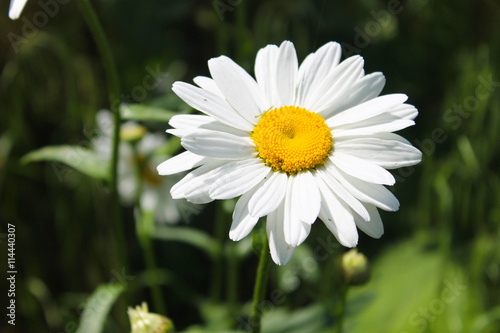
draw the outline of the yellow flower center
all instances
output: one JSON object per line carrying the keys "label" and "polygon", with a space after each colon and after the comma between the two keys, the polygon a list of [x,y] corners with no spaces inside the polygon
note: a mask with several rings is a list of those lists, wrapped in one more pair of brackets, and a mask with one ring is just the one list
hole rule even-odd
{"label": "yellow flower center", "polygon": [[255,127],[251,136],[256,146],[258,152],[258,156],[270,167],[275,171],[286,172],[290,174],[294,174],[301,171],[312,169],[325,162],[333,146],[332,135],[322,116],[299,107],[291,106],[283,106],[285,107],[276,108],[262,115],[261,119]]}

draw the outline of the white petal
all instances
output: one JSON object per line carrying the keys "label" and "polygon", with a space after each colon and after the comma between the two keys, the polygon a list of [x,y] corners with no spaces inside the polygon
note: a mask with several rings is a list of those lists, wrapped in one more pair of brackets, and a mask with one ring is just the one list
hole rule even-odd
{"label": "white petal", "polygon": [[228,102],[221,97],[211,92],[183,82],[175,82],[172,87],[172,90],[183,100],[192,107],[212,117],[225,124],[243,130],[251,131],[253,129],[253,125],[247,121],[227,103]]}
{"label": "white petal", "polygon": [[193,131],[192,127],[187,129],[167,129],[166,132],[174,136],[181,138],[185,137],[187,135],[191,134]]}
{"label": "white petal", "polygon": [[212,199],[230,199],[238,196],[250,190],[255,186],[271,172],[271,169],[256,159],[254,160],[249,160],[247,165],[241,165],[227,164],[221,171],[221,176],[209,187],[209,194]]}
{"label": "white petal", "polygon": [[288,181],[287,188],[287,192],[284,201],[284,218],[283,225],[285,240],[288,245],[295,247],[301,244],[306,238],[310,231],[310,224],[301,221],[298,216],[293,204],[292,200],[294,193],[295,189],[295,185],[296,175],[290,175]]}
{"label": "white petal", "polygon": [[250,200],[248,204],[248,208],[251,215],[257,217],[261,217],[267,215],[276,210],[283,200],[285,196],[287,188],[288,178],[286,174],[274,171],[264,184],[264,185],[257,189],[255,193]]}
{"label": "white petal", "polygon": [[224,98],[224,96],[217,85],[213,79],[208,77],[202,76],[198,76],[193,79],[193,80],[199,87],[203,89],[211,92],[223,98]]}
{"label": "white petal", "polygon": [[212,182],[211,178],[218,175],[221,167],[222,166],[228,163],[226,161],[208,160],[205,164],[187,174],[186,176],[173,186],[170,192],[173,199],[178,199],[185,198],[194,203],[207,203],[213,201],[208,195],[208,190]]}
{"label": "white petal", "polygon": [[113,115],[109,111],[105,110],[99,110],[96,115],[96,124],[100,133],[99,134],[98,132],[99,136],[103,136],[111,138],[112,136],[114,125],[113,119]]}
{"label": "white petal", "polygon": [[362,203],[357,200],[350,192],[335,179],[334,175],[332,175],[327,171],[325,171],[329,169],[317,168],[316,173],[332,191],[352,208],[356,212],[364,219],[369,220],[369,214],[366,210]]}
{"label": "white petal", "polygon": [[233,219],[231,227],[229,234],[230,239],[234,241],[238,241],[242,239],[247,236],[258,222],[259,218],[251,216],[249,213],[248,206],[249,201],[259,187],[258,186],[253,189],[247,192],[241,196],[238,200],[234,209],[233,215]]}
{"label": "white petal", "polygon": [[139,152],[144,155],[150,156],[155,154],[158,149],[166,144],[166,138],[164,134],[158,133],[146,133],[138,143],[136,147]]}
{"label": "white petal", "polygon": [[368,222],[356,214],[354,217],[355,218],[355,222],[358,228],[371,237],[379,239],[383,235],[384,231],[384,227],[381,219],[376,207],[372,205],[366,204],[365,206],[370,214],[370,219]]}
{"label": "white petal", "polygon": [[273,106],[277,107],[279,104],[279,100],[277,92],[276,73],[277,64],[279,52],[279,48],[275,45],[269,45],[264,48],[260,49],[257,54],[255,64],[255,75],[258,83],[265,96],[267,104],[266,105],[266,109],[267,109]]}
{"label": "white petal", "polygon": [[208,63],[211,74],[217,85],[231,106],[244,118],[249,122],[253,124],[257,124],[258,117],[265,107],[265,100],[261,90],[255,80],[243,69],[228,57],[224,56],[216,58],[210,59]]}
{"label": "white petal", "polygon": [[393,109],[388,111],[391,114],[395,116],[403,119],[407,119],[411,120],[415,119],[418,114],[418,110],[412,105],[408,104],[405,103]]}
{"label": "white petal", "polygon": [[375,137],[384,140],[392,140],[400,142],[404,144],[411,145],[411,143],[407,140],[401,136],[397,134],[393,133],[378,133],[370,137]]}
{"label": "white petal", "polygon": [[323,112],[321,113],[324,118],[327,119],[340,112],[372,99],[378,96],[384,87],[386,81],[384,75],[379,72],[375,72],[363,77],[354,83],[350,90],[351,94],[347,94],[344,98],[335,100],[331,105],[327,106]]}
{"label": "white petal", "polygon": [[[140,197],[141,207],[144,211],[154,212],[155,211],[157,206],[160,199],[156,190],[148,186],[143,186],[142,192]],[[165,200],[165,202],[171,202],[174,200]]]}
{"label": "white petal", "polygon": [[183,114],[179,115],[175,115],[169,120],[169,125],[177,129],[187,129],[198,128],[203,125],[212,123],[217,121],[213,118],[209,116],[201,115],[194,115],[190,114],[188,115]]}
{"label": "white petal", "polygon": [[317,181],[323,199],[319,217],[342,245],[348,247],[356,247],[358,240],[358,234],[356,228],[356,226],[352,212],[346,204],[340,200],[338,198],[321,179]]}
{"label": "white petal", "polygon": [[353,107],[338,114],[326,120],[326,124],[331,128],[337,128],[343,125],[355,123],[370,118],[374,117],[395,107],[405,102],[408,97],[404,94],[391,94],[378,97]]}
{"label": "white petal", "polygon": [[200,156],[192,153],[188,151],[186,151],[163,162],[157,166],[157,170],[160,175],[170,175],[174,174],[194,168],[203,164],[207,157]]}
{"label": "white petal", "polygon": [[321,202],[321,198],[320,193],[313,176],[310,171],[298,172],[294,178],[293,176],[292,204],[297,215],[300,220],[309,224],[314,223],[319,213]]}
{"label": "white petal", "polygon": [[377,165],[353,156],[348,155],[341,153],[335,151],[330,157],[330,159],[339,169],[352,176],[368,182],[379,184],[392,185],[396,182],[391,173]]}
{"label": "white petal", "polygon": [[329,42],[313,53],[308,56],[301,65],[299,69],[299,76],[298,91],[296,99],[296,105],[308,109],[313,105],[314,100],[311,99],[312,92],[320,88],[320,86],[329,72],[339,64],[341,53],[341,49],[339,44],[334,42]]}
{"label": "white petal", "polygon": [[370,100],[380,95],[385,85],[386,81],[385,77],[382,72],[374,72],[363,77],[354,84],[352,94],[349,98],[350,101],[355,102],[356,100],[360,103]]}
{"label": "white petal", "polygon": [[301,221],[300,227],[300,234],[299,238],[297,242],[297,246],[303,243],[306,239],[310,233],[311,227],[312,225],[309,223]]}
{"label": "white petal", "polygon": [[177,136],[183,136],[191,130],[195,128],[206,129],[216,131],[224,132],[232,134],[239,136],[250,136],[249,132],[247,131],[240,130],[222,123],[209,116],[199,115],[176,115],[171,118],[168,124],[176,129],[182,129],[187,131],[175,131],[170,130],[166,131]]}
{"label": "white petal", "polygon": [[28,0],[11,0],[9,10],[9,18],[13,20],[18,19],[21,14],[24,7],[27,1]]}
{"label": "white petal", "polygon": [[354,156],[371,162],[387,169],[391,169],[418,164],[421,160],[422,154],[418,149],[410,145],[393,140],[383,140],[376,138],[362,138],[337,142],[335,144],[335,151]]}
{"label": "white petal", "polygon": [[346,125],[342,126],[342,128],[334,128],[331,133],[335,138],[347,136],[351,136],[372,135],[380,133],[397,131],[406,128],[415,124],[414,120],[405,119],[401,119],[387,113],[382,114],[377,116],[354,124]]}
{"label": "white petal", "polygon": [[274,262],[278,265],[284,265],[288,263],[292,257],[294,252],[295,248],[287,244],[285,240],[283,227],[284,215],[284,201],[274,212],[273,212],[267,216],[266,227],[268,237],[271,256]]}
{"label": "white petal", "polygon": [[362,57],[358,56],[352,56],[342,62],[331,71],[322,83],[311,95],[311,109],[320,114],[321,114],[336,101],[340,101],[347,97],[353,84],[357,81],[359,76],[363,70],[364,61]]}
{"label": "white petal", "polygon": [[409,145],[411,145],[411,143],[400,135],[393,133],[377,133],[370,135],[352,136],[348,136],[336,137],[335,140],[336,143],[344,142],[349,141],[355,139],[363,139],[361,138],[371,139],[375,138],[383,140],[390,140],[397,141],[404,144]]}
{"label": "white petal", "polygon": [[119,163],[119,175],[118,190],[120,198],[123,202],[127,204],[131,204],[135,203],[136,196],[138,187],[138,181],[133,172],[130,172],[130,167],[122,168],[123,164]]}
{"label": "white petal", "polygon": [[336,168],[333,163],[329,162],[324,165],[332,175],[356,198],[363,202],[371,204],[388,211],[397,211],[399,208],[399,202],[395,196],[385,187],[383,185],[366,182],[351,176]]}
{"label": "white petal", "polygon": [[198,155],[204,156],[217,159],[232,159],[232,160],[248,158],[252,157],[256,155],[255,147],[250,138],[244,138],[227,133],[201,129],[196,129],[181,138],[181,144],[184,148]]}
{"label": "white petal", "polygon": [[280,45],[277,66],[277,76],[276,80],[277,90],[281,106],[294,105],[295,101],[295,92],[297,83],[298,69],[298,62],[296,53],[293,45],[290,41],[285,41]]}

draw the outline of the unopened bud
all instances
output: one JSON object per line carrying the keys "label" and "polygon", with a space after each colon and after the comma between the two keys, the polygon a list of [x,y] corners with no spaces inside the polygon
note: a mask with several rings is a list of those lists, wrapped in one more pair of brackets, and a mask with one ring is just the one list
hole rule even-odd
{"label": "unopened bud", "polygon": [[141,306],[136,306],[135,309],[130,307],[128,309],[128,313],[131,324],[132,329],[131,333],[171,333],[175,332],[173,324],[170,319],[160,315],[153,313],[149,313],[147,303],[143,302]]}
{"label": "unopened bud", "polygon": [[358,253],[357,249],[351,249],[351,250],[343,254],[341,261],[342,272],[345,279],[349,285],[363,285],[369,280],[370,274],[368,260],[362,253]]}
{"label": "unopened bud", "polygon": [[145,127],[136,123],[132,122],[127,122],[122,125],[120,129],[120,136],[121,140],[129,142],[135,142],[139,140],[145,135],[147,131]]}

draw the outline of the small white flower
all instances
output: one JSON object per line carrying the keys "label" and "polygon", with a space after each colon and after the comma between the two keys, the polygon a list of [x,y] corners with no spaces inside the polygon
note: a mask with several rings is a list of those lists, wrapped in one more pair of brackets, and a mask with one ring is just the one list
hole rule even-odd
{"label": "small white flower", "polygon": [[200,88],[181,82],[174,83],[172,90],[188,104],[207,115],[176,115],[169,122],[173,128],[167,132],[182,138],[181,143],[187,151],[160,164],[157,169],[160,175],[168,175],[195,168],[171,189],[172,198],[185,198],[192,203],[206,203],[216,199],[228,199],[240,196],[235,208],[229,237],[236,241],[248,235],[260,217],[267,216],[267,231],[272,259],[279,265],[287,264],[296,248],[306,239],[315,220],[319,217],[342,245],[355,248],[358,241],[357,227],[375,239],[383,235],[383,224],[376,208],[396,212],[400,203],[384,185],[393,185],[396,179],[386,170],[417,164],[421,159],[421,152],[400,136],[392,133],[412,125],[418,112],[414,106],[404,103],[408,97],[402,93],[379,96],[385,83],[385,77],[379,71],[365,76],[362,56],[353,56],[340,63],[341,49],[338,43],[330,42],[308,56],[299,67],[295,50],[292,42],[284,41],[280,47],[269,45],[258,52],[255,64],[256,80],[225,55],[208,61],[211,77],[197,77],[193,80]]}
{"label": "small white flower", "polygon": [[[139,185],[136,173],[139,166],[142,186],[140,196],[141,208],[146,211],[154,212],[157,222],[176,223],[183,217],[188,218],[182,214],[193,214],[198,210],[191,204],[183,200],[172,200],[169,192],[177,180],[158,176],[154,169],[164,157],[155,156],[155,152],[167,143],[164,136],[160,134],[146,133],[145,129],[140,129],[138,124],[134,122],[128,122],[121,125],[122,137],[136,137],[135,147],[136,154],[131,143],[124,140],[121,141],[119,150],[118,171],[119,176],[118,189],[121,200],[126,204],[131,204],[135,202]],[[103,159],[109,160],[111,153],[113,120],[110,112],[102,110],[97,113],[98,136],[92,140],[94,148]]]}
{"label": "small white flower", "polygon": [[143,302],[140,306],[136,306],[135,308],[129,307],[128,310],[128,314],[132,329],[131,333],[174,333],[174,328],[173,324],[171,320],[161,315],[149,312],[148,308],[147,303]]}
{"label": "small white flower", "polygon": [[18,19],[20,16],[25,5],[27,1],[28,0],[11,0],[9,10],[9,18],[13,20]]}

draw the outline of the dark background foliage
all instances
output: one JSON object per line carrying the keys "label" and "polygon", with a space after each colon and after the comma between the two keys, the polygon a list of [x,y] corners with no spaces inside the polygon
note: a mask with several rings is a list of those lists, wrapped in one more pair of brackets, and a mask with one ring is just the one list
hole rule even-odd
{"label": "dark background foliage", "polygon": [[[111,0],[94,3],[111,45],[118,65],[125,102],[161,105],[177,112],[187,107],[169,91],[173,80],[191,81],[196,75],[208,75],[207,60],[224,53],[252,73],[256,51],[268,44],[293,40],[300,60],[328,41],[337,41],[343,45],[344,57],[359,53],[365,58],[365,72],[383,71],[388,81],[383,93],[405,93],[420,112],[415,126],[400,133],[423,151],[423,162],[418,166],[393,171],[398,181],[393,190],[402,204],[399,212],[382,214],[386,231],[380,241],[361,235],[358,249],[368,257],[374,268],[370,284],[352,288],[348,296],[345,331],[350,332],[496,332],[500,331],[500,230],[499,128],[500,122],[500,4],[497,0],[328,1],[284,0],[146,1]],[[127,290],[114,307],[104,331],[115,332],[129,331],[124,307],[151,301],[141,251],[135,232],[132,207],[123,207],[127,265],[117,265],[115,230],[110,226],[106,186],[58,163],[21,164],[22,155],[47,145],[72,144],[88,146],[97,110],[108,108],[106,84],[96,47],[74,1],[64,4],[54,1],[41,2],[29,1],[20,21],[7,20],[7,1],[2,2],[0,61],[0,205],[2,262],[7,262],[7,223],[16,225],[17,301],[16,327],[8,326],[6,316],[1,320],[2,332],[75,332],[70,323],[78,323],[83,301],[102,283],[121,281],[126,283]],[[162,288],[171,317],[179,330],[196,327],[213,332],[241,328],[252,293],[257,257],[253,253],[237,258],[230,254],[237,248],[227,237],[229,222],[213,223],[222,216],[229,220],[228,209],[216,202],[180,223],[212,235],[227,251],[215,259],[187,243],[157,239],[154,244],[163,280]],[[319,222],[288,266],[272,268],[268,297],[270,301],[266,325],[268,332],[327,332],[336,320],[335,262],[344,249],[335,245],[325,261],[313,255],[328,241],[328,230]],[[169,74],[156,89],[138,93],[149,70]],[[451,283],[464,286],[449,303],[442,296]],[[151,131],[165,131],[165,124],[147,123]],[[52,15],[41,3],[58,4]],[[46,13],[47,21],[41,21],[40,11]],[[2,278],[2,295],[8,288]]]}

